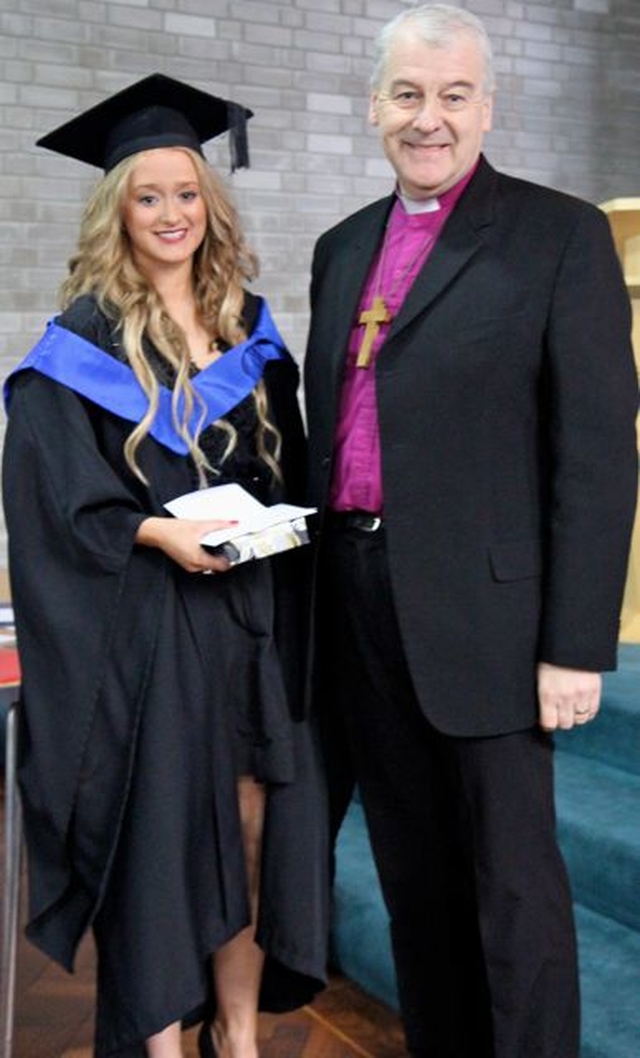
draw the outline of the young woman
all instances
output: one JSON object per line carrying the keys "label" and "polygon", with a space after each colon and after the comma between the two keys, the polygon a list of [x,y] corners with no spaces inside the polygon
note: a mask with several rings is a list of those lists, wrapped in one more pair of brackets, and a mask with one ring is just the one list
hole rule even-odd
{"label": "young woman", "polygon": [[200,1053],[221,1058],[257,1058],[257,1009],[286,1010],[309,1000],[323,984],[327,907],[324,796],[312,734],[300,711],[305,549],[235,566],[203,549],[199,540],[223,521],[193,522],[167,516],[164,503],[199,486],[238,482],[263,502],[300,499],[304,442],[296,398],[297,372],[263,301],[244,290],[256,267],[224,189],[201,155],[200,143],[238,119],[238,108],[156,74],[106,101],[41,141],[53,149],[102,166],[106,171],[84,213],[77,250],[62,288],[63,311],[7,383],[9,421],[4,454],[4,499],[10,539],[10,566],[23,674],[21,775],[30,882],[29,938],[69,969],[83,933],[92,926],[98,953],[97,1056],[181,1058],[181,1028],[201,1021]]}

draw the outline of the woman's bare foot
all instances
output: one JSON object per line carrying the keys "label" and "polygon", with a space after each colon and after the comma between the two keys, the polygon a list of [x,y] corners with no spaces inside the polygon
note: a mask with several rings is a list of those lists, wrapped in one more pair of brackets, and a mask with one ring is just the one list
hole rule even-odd
{"label": "woman's bare foot", "polygon": [[216,1058],[259,1058],[259,1054],[255,1035],[251,1029],[247,1030],[240,1028],[234,1030],[229,1027],[225,1028],[217,1021],[212,1024],[212,1037],[214,1044]]}

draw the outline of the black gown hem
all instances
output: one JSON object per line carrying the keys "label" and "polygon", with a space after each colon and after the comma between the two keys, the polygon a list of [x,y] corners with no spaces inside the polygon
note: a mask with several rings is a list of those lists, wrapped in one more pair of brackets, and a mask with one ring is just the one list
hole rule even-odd
{"label": "black gown hem", "polygon": [[[161,1019],[154,1018],[139,1026],[133,1035],[106,1045],[96,1042],[95,1058],[142,1058],[146,1054],[145,1041],[150,1037],[162,1031],[172,1024],[179,1022],[184,1032],[203,1022],[211,1023],[215,1016],[215,1001],[210,991],[203,998],[202,991],[197,1001],[184,1000],[168,1011],[165,1009]],[[270,967],[263,982],[259,1003],[259,1012],[275,1014],[287,1013],[307,1005],[326,987],[326,980],[317,976],[317,971],[307,974],[295,970],[269,955],[267,959]],[[287,990],[282,992],[282,979],[290,981]]]}

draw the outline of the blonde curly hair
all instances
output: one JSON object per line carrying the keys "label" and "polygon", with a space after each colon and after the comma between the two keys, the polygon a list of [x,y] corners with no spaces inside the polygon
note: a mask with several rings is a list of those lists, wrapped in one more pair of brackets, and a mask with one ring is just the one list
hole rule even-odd
{"label": "blonde curly hair", "polygon": [[[193,458],[202,485],[206,482],[205,470],[212,470],[198,442],[205,409],[190,380],[191,363],[185,334],[168,314],[159,294],[135,264],[122,218],[124,200],[139,154],[124,159],[103,177],[88,201],[81,221],[77,250],[69,262],[69,272],[59,291],[62,309],[82,294],[94,294],[102,310],[117,323],[126,357],[149,402],[146,413],[127,438],[124,450],[127,463],[138,477],[148,484],[136,458],[138,447],[149,432],[159,406],[159,384],[145,351],[145,337],[176,374],[172,398],[173,423]],[[221,342],[232,347],[248,337],[242,319],[244,296],[243,284],[258,274],[257,258],[245,243],[236,211],[220,178],[196,151],[182,147],[194,164],[207,216],[205,235],[193,258],[193,287],[197,312],[204,327]],[[267,417],[267,393],[261,380],[254,390],[258,421],[257,452],[279,479],[280,436]],[[224,458],[236,447],[237,436],[232,424],[220,419],[214,425],[228,434]],[[199,405],[202,413],[194,431],[188,424]]]}

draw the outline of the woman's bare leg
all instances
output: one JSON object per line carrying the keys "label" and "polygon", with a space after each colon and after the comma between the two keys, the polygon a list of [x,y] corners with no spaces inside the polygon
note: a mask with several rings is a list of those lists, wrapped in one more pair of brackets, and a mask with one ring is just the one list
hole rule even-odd
{"label": "woman's bare leg", "polygon": [[258,1058],[257,1040],[258,1000],[264,960],[264,954],[254,941],[259,895],[261,859],[266,797],[265,787],[250,777],[240,777],[238,784],[239,804],[250,897],[252,924],[216,952],[214,958],[214,982],[217,1004],[217,1012],[212,1032],[219,1058]]}
{"label": "woman's bare leg", "polygon": [[183,1058],[183,1053],[181,1043],[181,1026],[180,1022],[175,1022],[159,1033],[152,1036],[146,1040],[146,1051],[148,1058]]}

